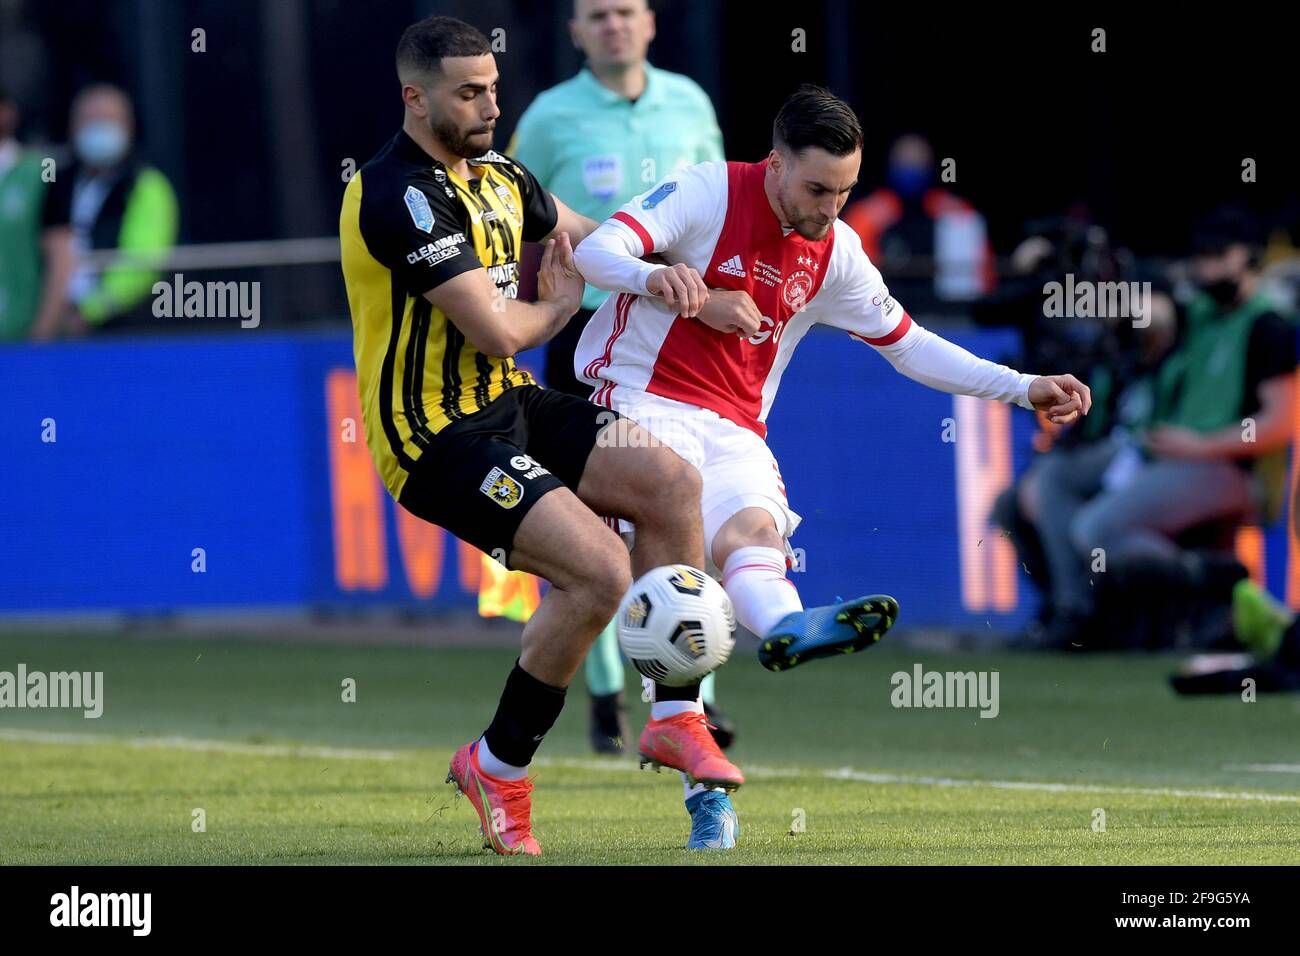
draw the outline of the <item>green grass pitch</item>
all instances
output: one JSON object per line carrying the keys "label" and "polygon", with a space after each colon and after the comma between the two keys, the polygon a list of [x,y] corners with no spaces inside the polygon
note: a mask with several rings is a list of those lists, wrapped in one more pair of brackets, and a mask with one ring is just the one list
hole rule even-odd
{"label": "green grass pitch", "polygon": [[[678,776],[638,770],[634,759],[595,758],[586,750],[586,698],[579,685],[535,765],[534,820],[545,854],[540,860],[500,859],[481,849],[474,810],[443,781],[450,752],[484,728],[517,651],[501,647],[426,648],[278,643],[232,638],[137,639],[85,634],[13,634],[0,638],[0,669],[104,671],[105,710],[97,721],[63,710],[0,709],[0,864],[158,863],[451,864],[1151,864],[1262,864],[1300,861],[1300,698],[1178,700],[1164,680],[1175,659],[1155,656],[948,655],[891,646],[774,675],[759,668],[747,643],[719,676],[719,702],[737,721],[740,737],[730,754],[750,778],[734,799],[741,821],[739,847],[727,854],[683,851],[688,828]],[[998,670],[1001,713],[982,720],[974,709],[894,709],[889,676],[918,662],[928,670]],[[635,735],[646,711],[629,679],[630,717]],[[356,680],[356,702],[342,702],[343,679]],[[196,808],[204,813],[205,832],[192,829]]]}

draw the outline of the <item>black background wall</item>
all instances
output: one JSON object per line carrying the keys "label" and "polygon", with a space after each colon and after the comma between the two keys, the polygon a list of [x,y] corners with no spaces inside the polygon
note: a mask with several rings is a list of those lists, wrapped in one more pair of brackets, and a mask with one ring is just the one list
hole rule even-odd
{"label": "black background wall", "polygon": [[[783,97],[803,79],[826,83],[853,102],[869,131],[861,190],[879,184],[888,142],[901,131],[929,134],[939,154],[957,159],[957,189],[985,212],[998,250],[1009,251],[1026,220],[1082,201],[1117,238],[1141,253],[1179,253],[1191,219],[1220,202],[1237,199],[1282,220],[1296,218],[1295,34],[1278,19],[1187,12],[1012,11],[979,4],[952,13],[926,4],[855,3],[843,0],[794,4],[659,0],[654,63],[695,77],[714,98],[731,157],[752,160],[767,151],[772,114]],[[499,56],[503,116],[497,145],[504,149],[518,116],[536,92],[576,72],[581,60],[567,38],[568,2],[257,0],[0,0],[0,82],[16,92],[25,106],[24,138],[63,140],[68,102],[76,88],[95,79],[119,82],[137,98],[145,149],[176,183],[185,209],[183,238],[190,242],[330,234],[334,226],[345,158],[363,162],[396,128],[402,118],[391,59],[403,26],[434,11],[463,17],[486,31],[503,26],[508,50]],[[1241,160],[1257,159],[1259,182],[1241,183]],[[1107,53],[1090,52],[1092,28],[1107,29]],[[207,52],[191,52],[191,30],[205,29]],[[793,29],[806,30],[808,52],[791,52]]]}

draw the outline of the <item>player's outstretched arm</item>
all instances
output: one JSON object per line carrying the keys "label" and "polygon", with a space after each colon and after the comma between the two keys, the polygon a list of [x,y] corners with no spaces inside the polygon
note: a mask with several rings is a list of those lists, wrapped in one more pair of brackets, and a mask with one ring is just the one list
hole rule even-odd
{"label": "player's outstretched arm", "polygon": [[1056,424],[1069,424],[1088,412],[1091,406],[1090,389],[1072,375],[1035,376],[983,359],[904,317],[909,326],[901,337],[889,344],[871,344],[901,373],[921,383],[945,392],[1019,404],[1023,407],[1046,412],[1049,420]]}
{"label": "player's outstretched arm", "polygon": [[573,251],[567,233],[560,233],[558,238],[547,240],[538,273],[539,301],[532,303],[506,298],[498,290],[485,269],[473,269],[448,280],[425,294],[426,298],[455,324],[476,349],[494,357],[508,357],[546,342],[560,331],[580,306],[584,285],[573,259]]}
{"label": "player's outstretched arm", "polygon": [[1053,424],[1068,424],[1089,411],[1092,402],[1087,386],[1071,375],[1034,376],[981,358],[916,323],[889,291],[878,269],[868,260],[857,235],[846,223],[836,221],[837,239],[823,289],[814,303],[821,303],[826,324],[841,328],[875,348],[903,375],[940,391],[1011,403],[1046,412]]}

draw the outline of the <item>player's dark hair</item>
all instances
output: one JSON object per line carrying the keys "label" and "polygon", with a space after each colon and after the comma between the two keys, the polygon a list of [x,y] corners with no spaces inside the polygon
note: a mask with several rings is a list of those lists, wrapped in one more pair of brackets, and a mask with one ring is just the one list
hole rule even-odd
{"label": "player's dark hair", "polygon": [[805,83],[784,102],[775,119],[773,129],[773,142],[775,146],[798,155],[809,147],[818,147],[835,156],[847,155],[861,148],[864,142],[863,132],[856,114],[848,104],[823,87]]}
{"label": "player's dark hair", "polygon": [[472,25],[451,17],[431,16],[409,26],[404,32],[397,47],[396,62],[399,78],[432,77],[441,73],[443,57],[472,57],[492,53],[490,42],[484,34]]}

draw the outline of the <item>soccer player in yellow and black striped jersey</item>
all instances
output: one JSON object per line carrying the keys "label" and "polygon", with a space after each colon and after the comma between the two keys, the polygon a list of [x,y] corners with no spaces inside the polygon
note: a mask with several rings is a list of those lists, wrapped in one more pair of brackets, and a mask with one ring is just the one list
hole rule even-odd
{"label": "soccer player in yellow and black striped jersey", "polygon": [[[636,575],[666,564],[704,565],[699,473],[634,423],[578,397],[543,389],[513,363],[513,354],[551,339],[577,310],[585,287],[571,249],[597,226],[553,198],[522,165],[490,150],[495,123],[497,70],[487,37],[461,20],[434,16],[408,27],[398,45],[397,65],[405,114],[402,130],[349,181],[340,216],[342,263],[354,328],[354,351],[368,447],[388,490],[401,506],[516,568],[545,577],[552,585],[523,631],[522,650],[487,732],[455,753],[449,776],[474,804],[490,847],[500,853],[539,853],[531,828],[529,762],[562,708],[565,689]],[[733,787],[741,777],[719,752],[702,721],[689,714],[666,732],[682,735],[679,749],[694,761],[676,768]],[[525,241],[545,242],[535,304],[517,300],[520,245]],[[628,518],[638,529],[630,563],[624,544],[597,514]],[[684,292],[687,278],[682,266],[663,267],[660,281]],[[662,691],[695,701],[699,685]],[[693,285],[688,315],[703,301]]]}
{"label": "soccer player in yellow and black striped jersey", "polygon": [[518,287],[519,242],[543,239],[557,224],[557,208],[526,171],[493,151],[475,159],[477,178],[468,178],[431,159],[407,133],[401,132],[349,183],[340,227],[350,294],[356,320],[356,358],[368,420],[383,431],[371,443],[388,490],[400,495],[409,471],[441,429],[480,410],[509,389],[534,382],[509,356],[499,357],[476,347],[421,291],[467,272],[486,269],[496,294],[513,299]]}

